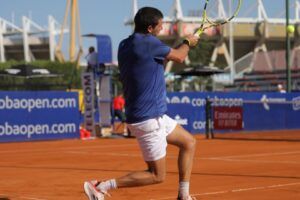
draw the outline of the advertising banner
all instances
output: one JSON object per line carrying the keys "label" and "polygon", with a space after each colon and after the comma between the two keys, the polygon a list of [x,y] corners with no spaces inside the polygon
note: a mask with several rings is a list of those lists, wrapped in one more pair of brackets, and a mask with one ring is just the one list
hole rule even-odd
{"label": "advertising banner", "polygon": [[226,129],[233,130],[242,130],[243,128],[243,111],[242,107],[229,107],[219,106],[221,107],[217,107],[213,108],[213,117],[214,129],[217,130],[228,130]]}
{"label": "advertising banner", "polygon": [[[221,111],[226,109],[226,112],[233,112],[236,118],[232,125],[234,124],[237,126],[232,126],[224,127],[221,122],[217,124],[213,124],[215,130],[219,129],[226,130],[232,130],[241,129],[245,131],[260,130],[300,129],[300,125],[299,121],[300,117],[300,93],[284,93],[244,92],[234,92],[230,93],[220,92],[175,92],[167,94],[168,110],[168,115],[174,119],[185,128],[192,133],[205,133],[206,115],[206,101],[208,97],[212,102],[212,108],[216,108],[219,113],[218,107],[222,107]],[[214,116],[213,109],[212,110],[211,116]],[[239,106],[243,110],[237,110]]]}
{"label": "advertising banner", "polygon": [[111,63],[112,61],[112,46],[111,39],[109,35],[96,35],[97,45],[98,59],[98,63]]}
{"label": "advertising banner", "polygon": [[74,92],[45,91],[27,92],[12,92],[4,91],[0,93],[0,142],[27,141],[72,138],[79,138],[79,124],[78,93]]}
{"label": "advertising banner", "polygon": [[95,131],[94,127],[95,123],[95,114],[94,116],[95,110],[95,95],[94,90],[95,92],[94,83],[94,76],[92,72],[84,72],[86,73],[82,73],[81,78],[82,85],[84,96],[84,125],[85,129],[92,133],[93,136],[95,136]]}

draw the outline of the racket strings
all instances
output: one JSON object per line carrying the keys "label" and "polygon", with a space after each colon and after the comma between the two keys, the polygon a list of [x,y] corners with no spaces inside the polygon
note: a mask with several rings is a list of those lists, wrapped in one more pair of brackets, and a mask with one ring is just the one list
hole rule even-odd
{"label": "racket strings", "polygon": [[[206,0],[206,2],[204,8],[201,24],[199,29],[202,31],[196,31],[201,33],[205,30],[214,26],[217,26],[225,24],[232,20],[235,16],[236,17],[239,12],[241,6],[242,0],[238,0],[238,2],[235,11],[232,16],[226,19],[221,20],[221,19],[216,20],[218,21],[214,21],[208,18],[207,16],[207,12],[206,10],[208,6],[208,0]],[[208,24],[206,27],[205,24]]]}

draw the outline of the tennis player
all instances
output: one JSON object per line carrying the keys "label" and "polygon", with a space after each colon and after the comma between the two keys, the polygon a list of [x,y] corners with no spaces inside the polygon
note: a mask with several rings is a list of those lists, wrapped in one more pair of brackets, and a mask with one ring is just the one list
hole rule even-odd
{"label": "tennis player", "polygon": [[196,145],[196,141],[193,136],[184,129],[174,120],[165,114],[167,110],[166,97],[166,87],[164,77],[164,64],[169,60],[182,63],[188,55],[190,47],[196,45],[199,38],[193,35],[187,36],[183,43],[176,48],[171,48],[164,44],[156,37],[162,29],[162,24],[163,14],[158,9],[150,7],[143,7],[137,13],[134,19],[135,25],[134,33],[120,43],[118,53],[118,57],[121,81],[123,85],[125,101],[126,101],[126,118],[130,131],[136,136],[145,161],[148,167],[147,171],[137,171],[118,178],[100,182],[95,180],[84,182],[84,191],[90,200],[96,199],[101,200],[107,195],[109,190],[118,188],[144,186],[148,185],[161,183],[165,180],[166,172],[166,149],[168,143],[179,147],[178,165],[179,175],[178,200],[192,200],[196,198],[190,196],[189,189],[194,153]]}

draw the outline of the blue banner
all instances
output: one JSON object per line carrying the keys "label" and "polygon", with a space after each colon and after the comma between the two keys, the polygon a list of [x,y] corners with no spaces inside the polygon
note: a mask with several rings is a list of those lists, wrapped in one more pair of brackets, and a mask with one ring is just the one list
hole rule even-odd
{"label": "blue banner", "polygon": [[247,131],[256,130],[269,130],[292,129],[300,129],[300,93],[260,93],[258,92],[254,93],[250,92],[246,93],[240,92],[233,93],[217,92],[188,92],[184,93],[178,92],[173,93],[168,93],[167,101],[168,103],[168,115],[174,119],[185,128],[192,133],[205,133],[206,115],[205,110],[206,102],[206,98],[209,98],[213,100],[212,107],[217,106],[226,106],[230,107],[235,106],[241,106],[243,109],[243,130]]}
{"label": "blue banner", "polygon": [[75,138],[79,138],[79,121],[80,119],[78,107],[78,93],[74,92],[45,91],[27,92],[4,92],[0,92],[0,142],[24,141],[56,139]]}
{"label": "blue banner", "polygon": [[112,47],[111,40],[110,36],[106,35],[96,35],[97,42],[98,60],[99,63],[111,63],[112,61]]}

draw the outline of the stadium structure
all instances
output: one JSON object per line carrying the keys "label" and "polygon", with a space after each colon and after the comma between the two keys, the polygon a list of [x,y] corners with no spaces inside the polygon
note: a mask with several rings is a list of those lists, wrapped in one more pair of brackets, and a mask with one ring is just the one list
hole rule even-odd
{"label": "stadium structure", "polygon": [[[30,17],[22,16],[22,27],[17,26],[14,22],[10,22],[0,17],[0,62],[4,62],[7,60],[25,60],[27,63],[38,59],[54,61],[56,59],[60,62],[65,62],[65,59],[62,50],[64,34],[69,32],[69,61],[75,63],[78,68],[80,64],[80,59],[83,52],[80,24],[79,10],[78,5],[78,0],[66,0],[66,6],[63,24],[61,25],[51,16],[48,17],[48,27],[43,27],[34,22]],[[76,50],[77,42],[79,48],[76,56]],[[59,36],[59,41],[56,43],[56,36]],[[68,24],[68,18],[70,18],[69,25]]]}
{"label": "stadium structure", "polygon": [[[214,47],[211,53],[210,66],[214,66],[217,61],[223,62],[227,67],[225,69],[226,73],[213,76],[215,89],[218,89],[220,85],[224,86],[228,90],[251,91],[271,91],[275,90],[278,84],[286,85],[286,64],[285,60],[286,36],[286,26],[285,13],[279,18],[269,18],[262,0],[255,0],[252,5],[245,12],[241,13],[229,23],[220,27],[214,27],[206,30],[202,37],[206,38],[214,43]],[[174,45],[180,41],[185,35],[194,33],[197,28],[200,27],[201,19],[201,11],[196,12],[184,17],[180,0],[174,0],[169,16],[165,17],[162,31],[158,37],[168,44]],[[295,28],[294,34],[290,35],[291,39],[291,54],[292,90],[300,90],[300,14],[300,2],[296,0],[290,7],[294,9],[295,17],[289,21]],[[216,0],[214,6],[208,14],[214,20],[228,18],[228,12],[226,12],[223,0]],[[124,23],[133,27],[133,17],[138,9],[138,0],[132,0],[132,17]],[[176,72],[179,68],[171,62],[166,69],[169,72]],[[242,17],[249,14],[255,13],[256,16],[246,17]],[[188,59],[185,64],[189,65]]]}
{"label": "stadium structure", "polygon": [[56,36],[60,34],[62,30],[64,33],[68,32],[68,29],[61,30],[61,26],[55,19],[53,16],[48,16],[48,26],[44,27],[38,24],[28,17],[23,15],[22,20],[22,24],[20,27],[13,22],[7,20],[0,17],[0,62],[4,62],[8,60],[25,60],[26,62],[30,62],[36,60],[48,60],[55,61]]}

